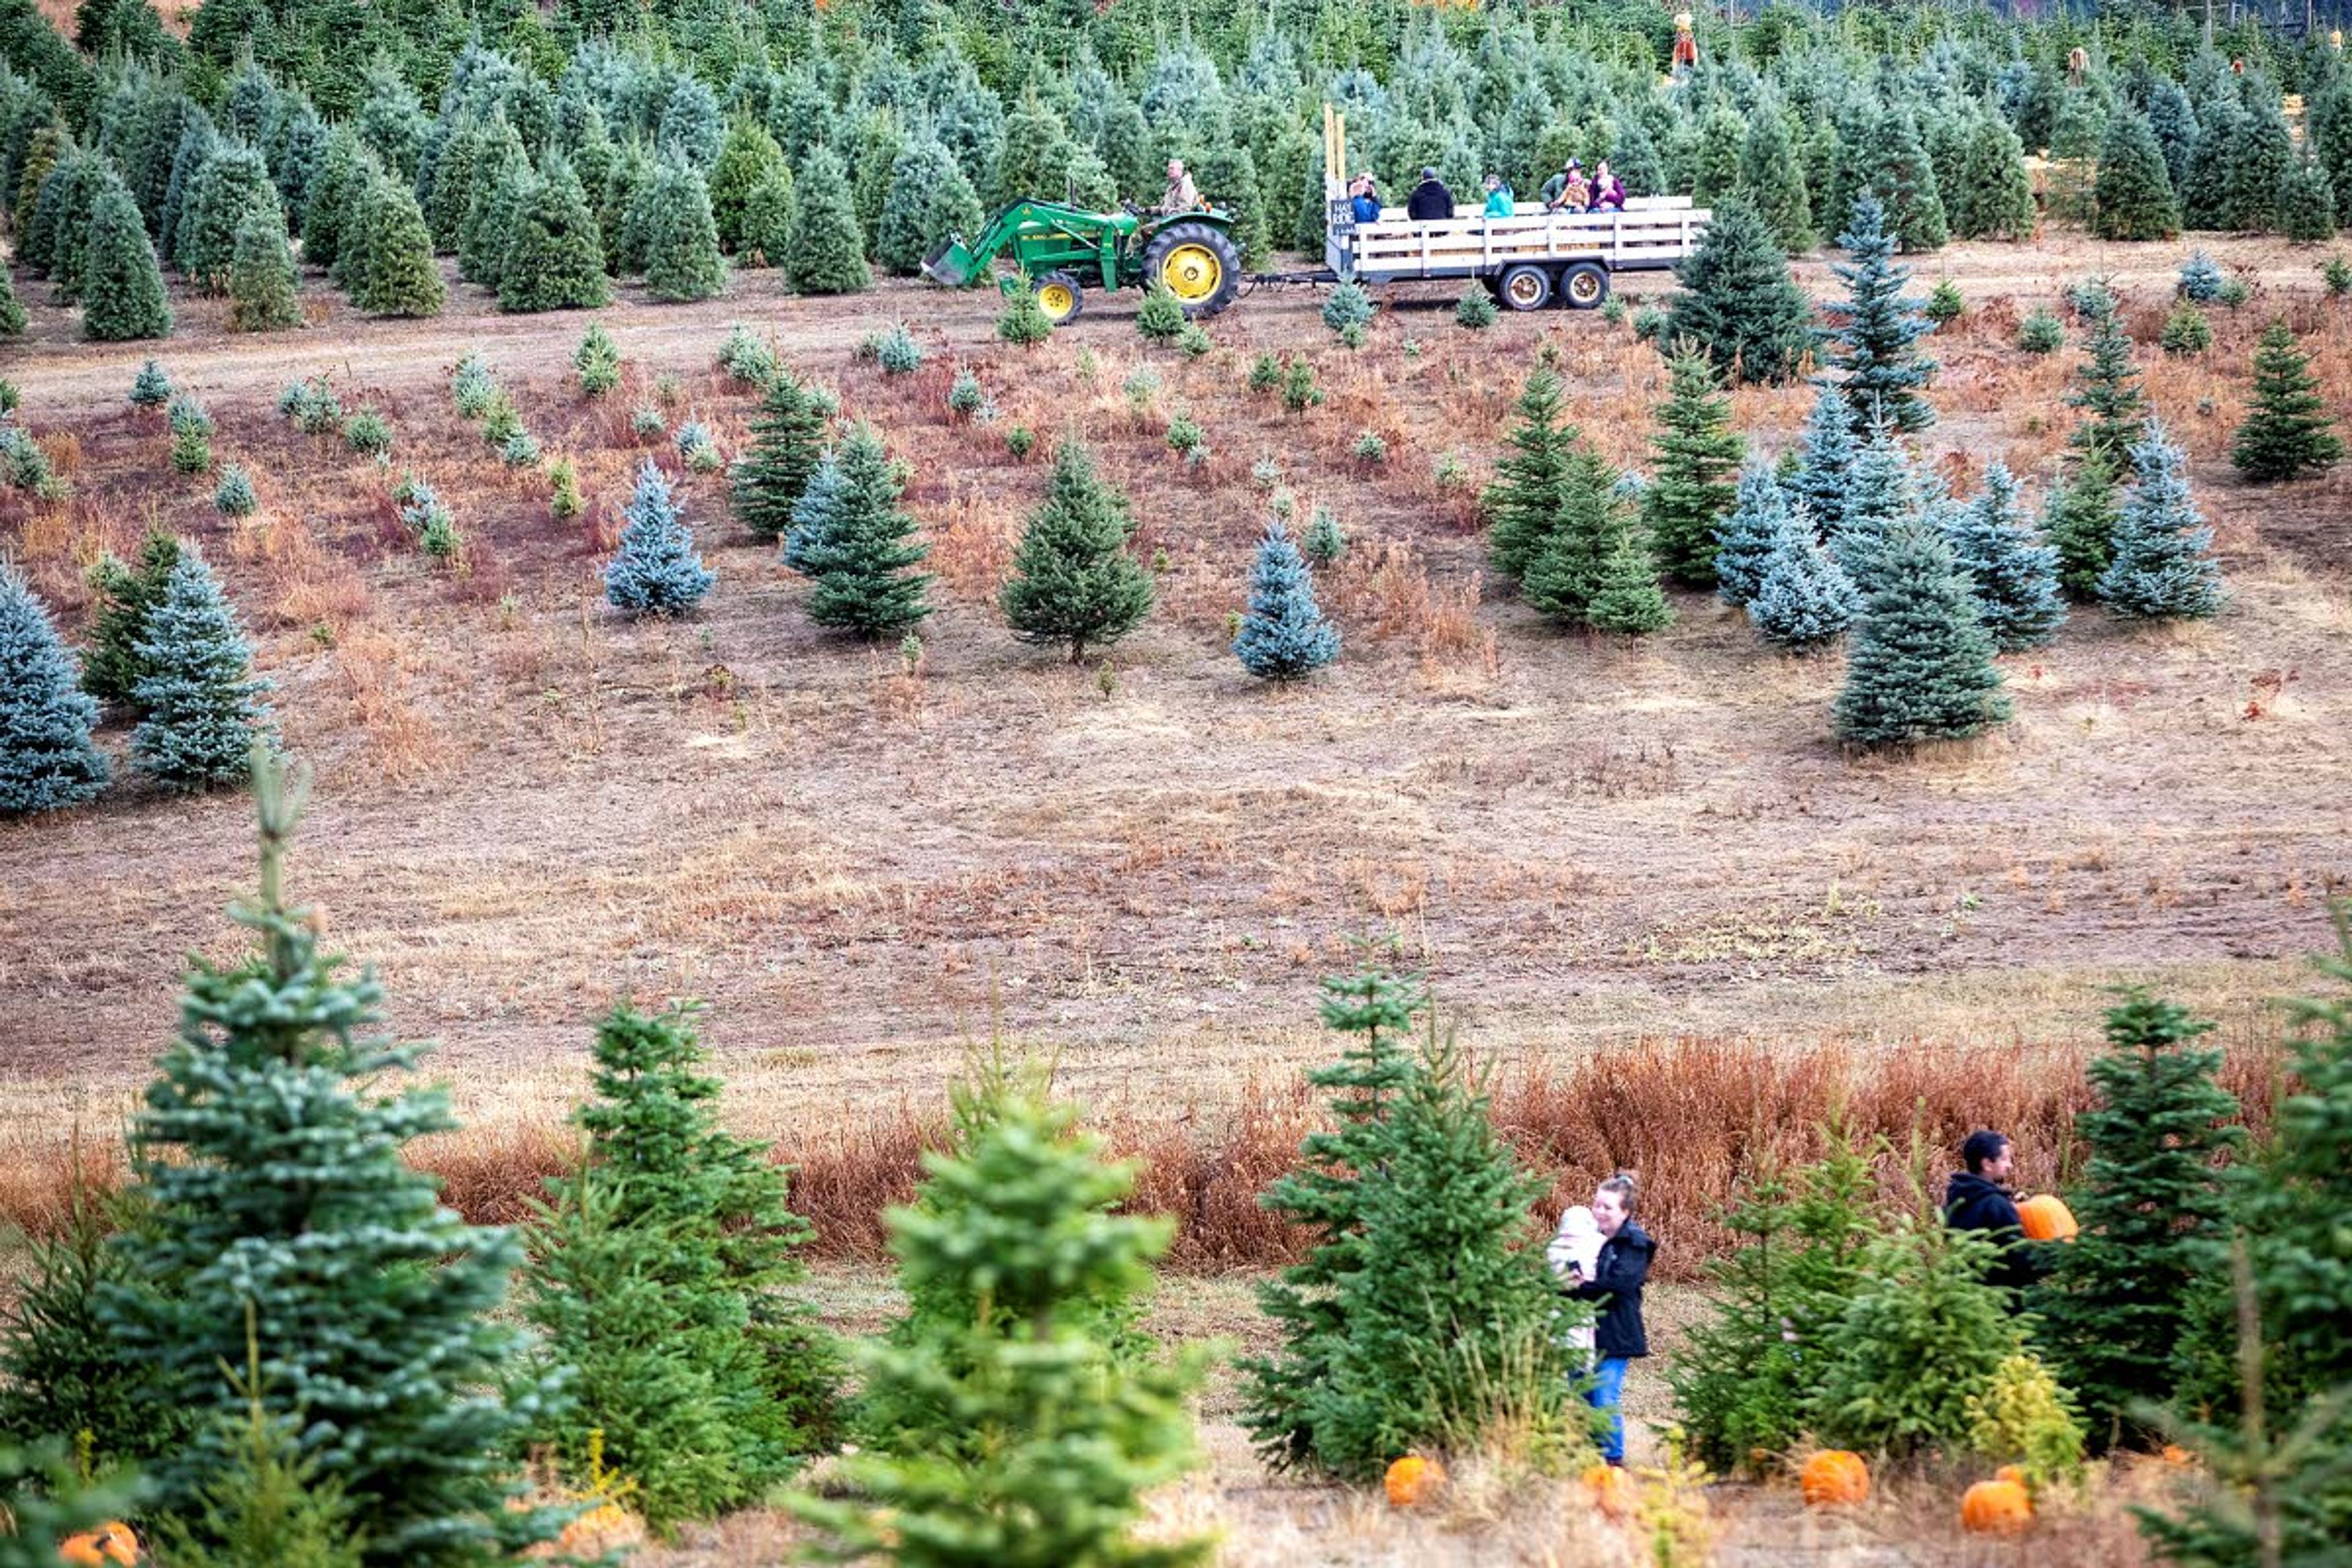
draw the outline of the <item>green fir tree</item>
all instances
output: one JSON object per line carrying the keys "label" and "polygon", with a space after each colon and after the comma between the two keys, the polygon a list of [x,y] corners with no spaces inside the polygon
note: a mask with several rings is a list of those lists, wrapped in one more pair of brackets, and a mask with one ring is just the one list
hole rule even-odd
{"label": "green fir tree", "polygon": [[858,223],[848,181],[838,158],[827,148],[816,149],[796,173],[793,213],[782,263],[787,283],[796,293],[835,294],[863,292],[871,285],[862,230]]}
{"label": "green fir tree", "polygon": [[2342,456],[2343,446],[2333,431],[2334,421],[2291,329],[2283,321],[2273,321],[2259,342],[2253,363],[2253,382],[2247,416],[2237,430],[2231,450],[2231,462],[2246,479],[2257,482],[2281,482],[2329,467]]}
{"label": "green fir tree", "polygon": [[1745,445],[1731,424],[1729,400],[1719,389],[1709,360],[1693,344],[1681,344],[1669,361],[1669,392],[1658,413],[1658,429],[1652,438],[1652,483],[1643,497],[1643,517],[1660,565],[1675,580],[1702,588],[1715,585],[1716,526],[1730,509]]}
{"label": "green fir tree", "polygon": [[1059,446],[1045,497],[1029,519],[999,602],[1014,637],[1028,644],[1069,646],[1072,665],[1082,662],[1088,648],[1104,647],[1129,634],[1148,616],[1155,597],[1151,576],[1129,554],[1127,546],[1134,526],[1125,496],[1098,476],[1087,447],[1073,438]]}
{"label": "green fir tree", "polygon": [[140,770],[168,789],[192,793],[246,777],[254,743],[275,742],[269,707],[260,698],[272,683],[250,675],[250,649],[233,608],[207,563],[194,550],[183,548],[161,593],[145,615],[135,653],[140,672],[131,696],[142,717],[133,736],[132,753]]}
{"label": "green fir tree", "polygon": [[81,278],[84,336],[101,342],[168,337],[173,328],[173,316],[153,247],[134,200],[118,183],[100,192],[90,216]]}
{"label": "green fir tree", "polygon": [[2179,232],[2181,215],[2158,142],[2145,116],[2120,109],[2109,121],[2098,163],[2091,228],[2099,238],[2125,241],[2168,239]]}
{"label": "green fir tree", "polygon": [[808,612],[814,622],[871,640],[914,628],[932,612],[928,595],[930,576],[916,570],[929,553],[914,522],[898,505],[904,479],[871,428],[860,425],[845,438],[835,452],[839,485],[822,530],[802,542],[802,569],[815,580]]}
{"label": "green fir tree", "polygon": [[2010,718],[2010,705],[1969,584],[1940,531],[1916,520],[1897,524],[1877,547],[1866,574],[1858,575],[1863,603],[1851,636],[1847,678],[1833,708],[1833,728],[1838,739],[1854,745],[1885,746],[1970,736]]}
{"label": "green fir tree", "polygon": [[500,310],[520,312],[599,307],[611,298],[604,261],[602,234],[579,180],[567,163],[553,159],[529,184],[517,210],[499,272],[498,293]]}
{"label": "green fir tree", "polygon": [[1812,309],[1789,272],[1785,255],[1762,216],[1745,200],[1736,196],[1715,207],[1709,226],[1692,256],[1678,265],[1676,276],[1682,286],[1670,303],[1664,336],[1670,342],[1695,341],[1716,368],[1736,384],[1784,382],[1794,376],[1815,343]]}
{"label": "green fir tree", "polygon": [[641,266],[648,294],[658,300],[680,302],[710,298],[724,290],[726,273],[704,177],[693,168],[667,160],[656,166],[635,206],[635,219],[641,243]]}
{"label": "green fir tree", "polygon": [[825,429],[824,416],[815,398],[788,374],[779,373],[770,383],[751,424],[751,446],[730,471],[731,499],[735,516],[753,536],[766,542],[780,539],[790,526],[793,514],[816,467]]}
{"label": "green fir tree", "polygon": [[237,232],[234,259],[228,271],[229,323],[233,331],[282,330],[302,325],[305,320],[298,293],[295,266],[281,218],[272,207],[256,207]]}

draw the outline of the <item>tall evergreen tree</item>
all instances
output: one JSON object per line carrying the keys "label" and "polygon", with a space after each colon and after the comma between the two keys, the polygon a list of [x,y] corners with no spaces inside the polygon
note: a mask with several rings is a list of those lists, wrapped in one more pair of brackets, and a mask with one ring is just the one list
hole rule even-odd
{"label": "tall evergreen tree", "polygon": [[686,301],[713,297],[724,289],[726,274],[707,189],[700,173],[677,163],[664,162],[656,167],[637,205],[637,224],[643,245],[642,266],[648,293],[659,300]]}
{"label": "tall evergreen tree", "polygon": [[294,264],[280,216],[272,208],[257,207],[248,215],[236,237],[235,255],[228,275],[229,324],[235,331],[269,331],[298,327],[305,321],[298,292]]}
{"label": "tall evergreen tree", "polygon": [[641,464],[616,552],[604,572],[607,599],[628,616],[676,616],[694,608],[715,583],[715,574],[705,567],[674,500],[669,483],[650,458]]}
{"label": "tall evergreen tree", "polygon": [[2257,482],[2290,481],[2306,472],[2325,468],[2342,457],[2343,445],[2333,432],[2333,421],[2291,329],[2280,319],[2268,325],[2254,353],[2252,397],[2247,416],[2236,433],[2231,460],[2246,479]]}
{"label": "tall evergreen tree", "polygon": [[493,1321],[519,1253],[508,1232],[468,1226],[437,1201],[435,1181],[402,1158],[410,1139],[456,1128],[440,1091],[396,1089],[421,1052],[377,1035],[382,993],[372,974],[340,979],[337,960],[319,954],[315,924],[284,899],[284,858],[300,802],[258,747],[254,779],[261,831],[261,895],[235,913],[259,939],[258,952],[224,969],[194,959],[176,1037],[132,1126],[134,1164],[147,1206],[141,1224],[121,1237],[130,1280],[101,1298],[101,1310],[131,1356],[168,1380],[176,1406],[200,1420],[195,1436],[158,1466],[167,1501],[186,1503],[221,1458],[222,1420],[250,1407],[231,1369],[246,1363],[247,1306],[262,1358],[264,1413],[299,1436],[302,1456],[339,1479],[372,1568],[451,1568],[488,1563],[553,1531],[543,1514],[509,1509],[499,1456],[513,1453],[547,1389],[518,1376],[516,1332]]}
{"label": "tall evergreen tree", "polygon": [[533,177],[531,163],[521,136],[502,116],[494,117],[476,140],[457,233],[457,253],[460,276],[478,286],[496,291],[518,212],[527,196]]}
{"label": "tall evergreen tree", "polygon": [[871,286],[870,273],[866,260],[863,233],[856,216],[851,190],[839,159],[828,149],[821,147],[812,153],[795,176],[793,209],[782,264],[788,284],[796,293],[830,294],[862,292]]}
{"label": "tall evergreen tree", "polygon": [[1957,182],[1945,193],[1953,235],[1962,238],[2000,238],[2022,242],[2032,240],[2038,225],[2038,213],[2021,145],[2015,132],[1998,114],[1976,114],[1967,133]]}
{"label": "tall evergreen tree", "polygon": [[[0,559],[0,816],[27,815],[82,804],[100,795],[110,779],[109,765],[90,739],[98,714],[97,703],[79,688],[74,662],[52,626],[47,610],[13,563]],[[70,1428],[48,1435],[70,1436]]]}
{"label": "tall evergreen tree", "polygon": [[2115,615],[2136,619],[2206,618],[2219,613],[2225,602],[2218,566],[2210,555],[2212,533],[2200,518],[2188,488],[2183,453],[2168,439],[2161,425],[2152,421],[2133,455],[2134,477],[2113,534],[2110,559],[2097,583],[2097,596]]}
{"label": "tall evergreen tree", "polygon": [[1266,1192],[1263,1205],[1310,1231],[1308,1256],[1260,1291],[1263,1307],[1283,1335],[1276,1354],[1243,1363],[1244,1422],[1269,1464],[1368,1480],[1401,1453],[1477,1441],[1484,1387],[1508,1367],[1530,1442],[1567,1431],[1570,1384],[1554,1320],[1572,1319],[1528,1232],[1528,1210],[1540,1190],[1491,1126],[1484,1095],[1450,1038],[1433,1032],[1419,1053],[1406,1040],[1427,1002],[1412,981],[1372,970],[1324,983],[1323,1021],[1348,1039],[1339,1063],[1308,1075],[1311,1085],[1329,1092],[1333,1126],[1306,1137],[1297,1165]]}
{"label": "tall evergreen tree", "polygon": [[788,246],[793,203],[792,175],[788,167],[780,163],[767,172],[747,195],[741,222],[741,238],[737,256],[740,266],[769,268],[779,265]]}
{"label": "tall evergreen tree", "polygon": [[1297,680],[1332,662],[1339,652],[1340,634],[1324,616],[1316,601],[1311,574],[1278,519],[1270,521],[1256,557],[1247,606],[1233,646],[1236,656],[1250,674],[1276,681]]}
{"label": "tall evergreen tree", "polygon": [[2076,367],[2076,387],[2066,395],[2068,405],[2084,410],[2089,417],[2070,436],[2070,445],[2077,454],[2098,457],[2112,472],[2119,472],[2128,461],[2130,450],[2139,440],[2145,422],[2145,398],[2118,308],[2095,310],[2086,342],[2087,358]]}
{"label": "tall evergreen tree", "polygon": [[303,207],[300,226],[302,258],[309,265],[333,269],[339,259],[341,242],[350,214],[364,193],[368,157],[356,134],[347,126],[337,126],[330,134],[325,152]]}
{"label": "tall evergreen tree", "polygon": [[1489,558],[1497,574],[1519,581],[1559,525],[1569,462],[1580,437],[1575,426],[1561,423],[1564,397],[1560,378],[1549,367],[1538,365],[1530,374],[1514,408],[1515,421],[1507,438],[1512,450],[1496,461],[1496,479],[1486,494],[1485,505],[1492,519],[1488,541]]}
{"label": "tall evergreen tree", "polygon": [[2154,132],[2143,116],[2120,108],[2110,119],[2099,161],[2090,227],[2101,238],[2125,241],[2167,239],[2179,232],[2180,210]]}
{"label": "tall evergreen tree", "polygon": [[801,1278],[794,1253],[814,1232],[786,1206],[786,1175],[758,1145],[726,1133],[718,1123],[719,1080],[704,1075],[690,1005],[649,1017],[623,1004],[598,1024],[593,1099],[574,1117],[590,1136],[582,1167],[557,1183],[531,1233],[526,1313],[545,1336],[545,1359],[574,1370],[568,1405],[554,1436],[564,1468],[591,1486],[600,1465],[628,1480],[635,1505],[657,1529],[736,1503],[783,1476],[830,1422],[834,1355],[816,1335],[806,1308],[782,1291]]}
{"label": "tall evergreen tree", "polygon": [[555,158],[531,182],[518,211],[499,272],[499,302],[502,311],[525,311],[599,307],[611,298],[604,263],[602,233],[578,179],[568,163]]}
{"label": "tall evergreen tree", "polygon": [[1865,189],[1885,206],[1885,225],[1906,251],[1914,253],[1941,248],[1948,240],[1950,225],[1913,115],[1908,109],[1895,104],[1883,110],[1875,117],[1864,155],[1871,172]]}
{"label": "tall evergreen tree", "polygon": [[2282,183],[2280,194],[2281,227],[2290,240],[2303,245],[2330,240],[2336,233],[2338,219],[2329,174],[2309,152],[2294,159]]}
{"label": "tall evergreen tree", "polygon": [[206,562],[193,549],[182,548],[162,595],[148,611],[136,653],[141,671],[132,697],[143,716],[133,735],[132,753],[140,768],[168,789],[194,792],[244,777],[255,742],[275,742],[269,707],[260,697],[272,684],[250,674],[250,649],[235,613]]}
{"label": "tall evergreen tree", "polygon": [[911,1310],[896,1331],[863,1355],[867,1405],[891,1417],[874,1441],[841,1467],[852,1500],[791,1500],[839,1554],[915,1568],[961,1563],[1018,1568],[1186,1568],[1207,1558],[1207,1541],[1137,1542],[1142,1491],[1179,1476],[1197,1461],[1186,1401],[1204,1369],[1198,1351],[1165,1360],[1114,1343],[1106,1325],[1130,1322],[1173,1231],[1167,1218],[1114,1213],[1134,1187],[1134,1168],[1105,1161],[1099,1140],[1076,1131],[1076,1108],[1047,1101],[1040,1086],[1000,1072],[957,1094],[955,1148],[925,1155],[927,1179],[913,1205],[890,1212],[891,1246]]}
{"label": "tall evergreen tree", "polygon": [[871,639],[913,628],[932,613],[927,592],[932,577],[916,569],[929,554],[913,520],[898,508],[903,476],[870,427],[859,426],[842,441],[835,453],[840,486],[823,528],[803,542],[803,569],[815,580],[808,608],[813,622]]}
{"label": "tall evergreen tree", "polygon": [[1738,384],[1788,381],[1815,344],[1812,308],[1790,275],[1785,255],[1760,214],[1737,195],[1714,208],[1711,221],[1692,256],[1678,265],[1676,275],[1682,286],[1669,305],[1664,333],[1667,342],[1695,341],[1716,367]]}
{"label": "tall evergreen tree", "polygon": [[1072,437],[1060,445],[1045,497],[1030,518],[1000,595],[1000,605],[1016,638],[1031,644],[1068,644],[1071,664],[1081,663],[1089,646],[1100,647],[1123,637],[1143,621],[1154,601],[1151,576],[1127,553],[1133,525],[1125,497],[1097,475],[1086,447]]}
{"label": "tall evergreen tree", "polygon": [[1814,213],[1786,117],[1769,105],[1760,106],[1751,118],[1741,153],[1738,188],[1755,206],[1784,251],[1793,254],[1811,248],[1814,238]]}
{"label": "tall evergreen tree", "polygon": [[2119,518],[2119,498],[2114,471],[2105,457],[2094,453],[2079,457],[2062,484],[2050,496],[2043,514],[2042,532],[2057,553],[2061,589],[2078,602],[2094,600],[2112,553],[2114,533]]}
{"label": "tall evergreen tree", "polygon": [[1987,467],[1981,493],[1968,506],[1949,509],[1943,523],[1958,565],[1969,580],[1982,621],[2000,652],[2013,652],[2047,644],[2066,620],[2058,584],[2058,552],[2054,547],[2036,542],[2020,514],[2017,483],[2004,464],[1997,461]]}
{"label": "tall evergreen tree", "polygon": [[283,232],[283,213],[264,159],[257,150],[233,144],[221,147],[203,165],[186,196],[173,243],[173,257],[178,267],[203,294],[218,295],[226,291],[239,230],[249,215],[265,211]]}
{"label": "tall evergreen tree", "polygon": [[721,247],[731,254],[740,254],[745,245],[751,193],[775,171],[787,169],[780,145],[758,121],[739,117],[730,124],[710,173],[709,193],[714,224]]}
{"label": "tall evergreen tree", "polygon": [[1695,345],[1678,344],[1669,363],[1669,394],[1658,412],[1658,429],[1652,438],[1652,483],[1643,497],[1643,517],[1660,565],[1673,579],[1696,586],[1712,586],[1715,581],[1716,527],[1731,505],[1745,444],[1731,425],[1728,398],[1719,391],[1712,363]]}
{"label": "tall evergreen tree", "polygon": [[95,341],[114,342],[166,337],[172,330],[173,319],[156,256],[136,205],[128,192],[116,184],[100,192],[90,216],[81,285],[84,335]]}
{"label": "tall evergreen tree", "polygon": [[954,232],[976,237],[984,216],[977,193],[946,150],[935,138],[918,134],[895,159],[877,227],[876,253],[881,267],[897,275],[913,276],[930,248]]}
{"label": "tall evergreen tree", "polygon": [[[1521,580],[1522,595],[1530,606],[1569,626],[1595,626],[1594,608],[1606,588],[1619,596],[1656,589],[1657,567],[1643,540],[1639,558],[1630,564],[1623,559],[1625,541],[1639,531],[1633,507],[1619,488],[1620,476],[1594,453],[1580,445],[1569,453],[1550,529]],[[1612,605],[1616,618],[1625,615],[1624,603]]]}
{"label": "tall evergreen tree", "polygon": [[1882,746],[1969,736],[2010,718],[2010,705],[1969,584],[1940,531],[1916,519],[1897,527],[1881,544],[1861,583],[1862,605],[1850,638],[1848,676],[1833,707],[1833,729],[1839,740],[1862,746]]}
{"label": "tall evergreen tree", "polygon": [[1911,272],[1893,261],[1897,237],[1885,227],[1885,210],[1875,197],[1866,194],[1855,203],[1849,227],[1838,239],[1853,261],[1832,264],[1832,270],[1848,289],[1848,300],[1829,306],[1836,323],[1831,330],[1832,363],[1844,373],[1843,390],[1859,425],[1884,421],[1903,432],[1916,432],[1934,423],[1934,409],[1919,394],[1937,366],[1917,349],[1918,340],[1934,330],[1934,324],[1903,291]]}
{"label": "tall evergreen tree", "polygon": [[769,542],[781,538],[791,525],[793,512],[816,468],[824,431],[824,417],[819,404],[787,373],[780,372],[771,381],[751,424],[751,448],[733,466],[730,475],[732,506],[737,518],[753,536]]}
{"label": "tall evergreen tree", "polygon": [[[339,262],[344,266],[350,300],[356,309],[373,314],[412,317],[438,315],[446,291],[434,258],[431,238],[415,198],[406,186],[381,171],[367,175],[354,220],[337,236]],[[347,242],[355,247],[348,254],[341,248]]]}
{"label": "tall evergreen tree", "polygon": [[2223,1052],[2195,1044],[2213,1027],[2176,1006],[2135,990],[2105,1016],[2108,1050],[2086,1069],[2098,1103],[2074,1116],[2075,1136],[2089,1152],[2082,1178],[2066,1194],[2082,1230],[2071,1244],[2056,1250],[2055,1268],[2034,1308],[2046,1328],[2036,1338],[2083,1408],[2097,1448],[2147,1439],[2137,1407],[2171,1399],[2183,1342],[2202,1323],[2196,1299],[2211,1291],[2228,1213],[2217,1156],[2240,1146],[2236,1098],[2215,1082]]}
{"label": "tall evergreen tree", "polygon": [[2227,226],[2249,232],[2273,231],[2283,227],[2280,197],[2295,163],[2292,137],[2281,109],[2273,103],[2246,107],[2231,124],[2225,152],[2228,166],[2223,211]]}

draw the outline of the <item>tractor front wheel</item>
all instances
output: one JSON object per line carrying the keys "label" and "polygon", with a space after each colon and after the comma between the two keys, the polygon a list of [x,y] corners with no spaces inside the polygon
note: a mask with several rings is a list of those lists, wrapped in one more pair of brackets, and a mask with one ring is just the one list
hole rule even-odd
{"label": "tractor front wheel", "polygon": [[1144,254],[1145,280],[1164,282],[1189,319],[1212,316],[1225,309],[1235,296],[1240,278],[1239,253],[1228,233],[1212,225],[1188,221],[1168,225],[1152,237]]}
{"label": "tractor front wheel", "polygon": [[1077,318],[1084,308],[1083,289],[1076,278],[1066,271],[1054,269],[1034,280],[1034,291],[1040,309],[1052,323],[1058,328]]}

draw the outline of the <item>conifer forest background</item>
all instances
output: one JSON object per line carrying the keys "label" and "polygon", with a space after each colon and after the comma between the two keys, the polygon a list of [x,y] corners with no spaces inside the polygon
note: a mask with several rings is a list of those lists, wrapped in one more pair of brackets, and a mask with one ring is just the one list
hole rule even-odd
{"label": "conifer forest background", "polygon": [[[0,0],[0,1560],[307,1568],[521,1562],[1024,1563],[2323,1563],[2352,1530],[2352,76],[2339,5],[1738,5],[1623,0]],[[1519,311],[1476,283],[1324,284],[1326,105],[1393,207],[1429,166],[1470,206],[1491,173],[1528,203],[1570,158],[1712,216],[1675,270],[1619,273],[1600,309]],[[1181,158],[1259,280],[1196,321],[1167,291],[1094,287],[1060,325],[1011,273],[952,289],[919,276],[926,254],[1023,196],[1107,213],[1156,203]],[[1542,1245],[1555,1218],[1623,1169],[1657,1248],[1621,1476],[1596,1458]],[[1934,1213],[1965,1134],[2011,1134],[2020,1192],[2062,1194],[2083,1228],[2013,1300]]]}

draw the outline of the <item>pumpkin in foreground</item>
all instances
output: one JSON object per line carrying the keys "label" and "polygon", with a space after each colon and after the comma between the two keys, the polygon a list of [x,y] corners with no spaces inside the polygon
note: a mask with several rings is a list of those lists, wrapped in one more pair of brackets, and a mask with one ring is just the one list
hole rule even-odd
{"label": "pumpkin in foreground", "polygon": [[1408,1455],[1391,1463],[1385,1475],[1386,1494],[1391,1505],[1399,1508],[1412,1508],[1431,1500],[1445,1481],[1445,1471],[1438,1461],[1415,1455]]}
{"label": "pumpkin in foreground", "polygon": [[1971,1533],[2006,1535],[2020,1534],[2031,1527],[2033,1512],[2028,1489],[2016,1480],[1998,1479],[1976,1483],[1968,1489],[1962,1500],[1961,1517],[1964,1528]]}
{"label": "pumpkin in foreground", "polygon": [[1828,1450],[1815,1453],[1806,1461],[1800,1474],[1800,1488],[1808,1507],[1858,1505],[1868,1498],[1870,1486],[1867,1466],[1858,1454],[1845,1450]]}
{"label": "pumpkin in foreground", "polygon": [[79,1568],[102,1568],[109,1563],[129,1568],[142,1561],[136,1537],[129,1525],[119,1521],[110,1521],[91,1531],[70,1536],[59,1546],[59,1561]]}
{"label": "pumpkin in foreground", "polygon": [[2038,1242],[2070,1242],[2079,1234],[2079,1226],[2067,1205],[2056,1195],[2044,1194],[2029,1197],[2018,1205],[2021,1224],[2026,1237]]}

